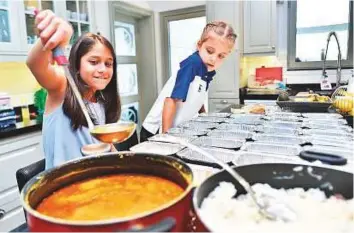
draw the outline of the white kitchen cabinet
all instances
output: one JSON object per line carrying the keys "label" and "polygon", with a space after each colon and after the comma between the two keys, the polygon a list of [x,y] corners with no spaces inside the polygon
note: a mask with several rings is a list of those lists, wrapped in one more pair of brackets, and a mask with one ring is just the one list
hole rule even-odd
{"label": "white kitchen cabinet", "polygon": [[[229,103],[234,103],[238,102],[239,96],[239,86],[240,68],[239,39],[237,39],[235,46],[232,52],[226,59],[220,68],[215,72],[217,72],[211,84],[209,92],[209,111],[215,111],[215,109],[219,109],[219,107],[215,106],[216,103],[220,104],[220,101],[226,101]],[[232,25],[237,35],[240,36],[241,20],[241,10],[242,2],[234,1],[222,1],[220,2],[206,1],[207,17],[207,22],[218,20],[222,20],[227,22]]]}
{"label": "white kitchen cabinet", "polygon": [[20,13],[18,9],[21,4],[17,1],[3,0],[0,3],[0,52],[4,53],[13,54],[21,50],[20,44],[22,33],[18,30],[20,22],[19,17],[20,19]]}
{"label": "white kitchen cabinet", "polygon": [[74,31],[70,44],[77,40],[80,35],[86,32],[92,31],[92,25],[94,25],[94,21],[92,5],[93,1],[83,0],[71,0],[65,1],[43,0],[38,0],[26,1],[22,0],[18,1],[4,0],[0,0],[0,55],[16,55],[19,61],[22,61],[38,38],[35,33],[34,28],[34,9],[50,9],[57,15],[67,20],[72,24]]}
{"label": "white kitchen cabinet", "polygon": [[1,173],[0,178],[0,231],[4,232],[11,230],[25,222],[24,214],[20,200],[19,190],[17,186],[16,175],[17,170],[44,158],[41,141],[42,135],[40,130],[39,132],[28,133],[24,135],[14,137],[7,139],[0,140],[0,169]]}
{"label": "white kitchen cabinet", "polygon": [[244,54],[265,53],[275,53],[276,49],[276,5],[276,1],[243,1],[244,16],[243,20],[244,26],[243,41],[244,39],[243,46],[244,44],[243,52]]}
{"label": "white kitchen cabinet", "polygon": [[224,109],[228,107],[232,104],[239,104],[239,99],[229,99],[223,98],[225,99],[209,99],[209,112],[219,112]]}

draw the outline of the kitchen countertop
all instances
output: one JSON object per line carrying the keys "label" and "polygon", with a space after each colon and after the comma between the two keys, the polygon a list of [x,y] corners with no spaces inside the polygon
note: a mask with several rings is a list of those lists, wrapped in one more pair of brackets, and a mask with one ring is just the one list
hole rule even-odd
{"label": "kitchen countertop", "polygon": [[37,131],[39,131],[42,129],[42,125],[40,122],[39,124],[37,120],[31,120],[26,124],[25,124],[22,122],[20,122],[16,123],[16,127],[7,129],[0,130],[0,141],[2,141],[4,139],[8,139],[25,134]]}

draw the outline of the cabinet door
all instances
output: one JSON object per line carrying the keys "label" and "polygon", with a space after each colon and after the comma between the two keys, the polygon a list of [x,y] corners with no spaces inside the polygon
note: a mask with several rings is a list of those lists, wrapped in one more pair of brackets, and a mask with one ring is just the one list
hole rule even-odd
{"label": "cabinet door", "polygon": [[226,108],[232,104],[239,104],[239,99],[209,99],[209,112],[218,112]]}
{"label": "cabinet door", "polygon": [[248,1],[244,3],[244,53],[271,53],[275,52],[276,46],[276,9],[276,1]]}
{"label": "cabinet door", "polygon": [[[216,75],[213,80],[210,87],[209,95],[209,99],[216,98],[239,99],[239,81],[240,73],[239,69],[240,57],[238,49],[238,42],[236,39],[236,45],[232,52],[226,59],[219,69],[216,71]],[[238,35],[239,23],[240,23],[239,16],[240,8],[239,10],[240,2],[228,1],[218,2],[206,1],[207,11],[207,21],[222,20],[230,23]]]}
{"label": "cabinet door", "polygon": [[11,54],[18,52],[20,49],[20,44],[21,32],[18,28],[19,20],[19,13],[18,9],[20,4],[20,1],[0,0],[0,53]]}
{"label": "cabinet door", "polygon": [[67,0],[66,2],[65,0],[66,6],[66,19],[70,22],[73,27],[74,31],[72,38],[71,36],[70,45],[72,45],[77,40],[79,36],[87,32],[91,32],[90,23],[91,19],[90,15],[90,2],[86,0]]}

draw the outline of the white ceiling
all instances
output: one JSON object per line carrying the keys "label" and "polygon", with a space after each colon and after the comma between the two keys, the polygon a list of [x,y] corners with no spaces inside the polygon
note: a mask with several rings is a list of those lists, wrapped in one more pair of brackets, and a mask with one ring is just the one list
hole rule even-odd
{"label": "white ceiling", "polygon": [[134,1],[129,0],[131,1],[125,1],[131,4],[132,4],[157,12],[161,12],[179,9],[192,7],[196,6],[205,5],[206,0],[202,1],[193,1],[187,0],[173,1],[140,1],[138,0]]}

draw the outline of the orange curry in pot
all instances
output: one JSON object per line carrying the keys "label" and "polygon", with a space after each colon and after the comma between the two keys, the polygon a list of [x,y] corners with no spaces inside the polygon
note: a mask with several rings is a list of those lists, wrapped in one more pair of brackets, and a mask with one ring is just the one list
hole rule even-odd
{"label": "orange curry in pot", "polygon": [[140,174],[117,174],[98,177],[78,182],[58,190],[43,200],[37,208],[37,211],[45,215],[57,218],[69,220],[99,220],[125,217],[129,217],[147,211],[151,211],[173,200],[181,195],[184,191],[179,185],[169,180],[156,176]]}

